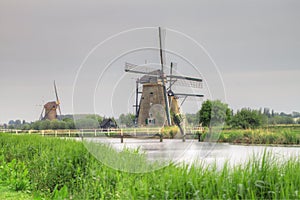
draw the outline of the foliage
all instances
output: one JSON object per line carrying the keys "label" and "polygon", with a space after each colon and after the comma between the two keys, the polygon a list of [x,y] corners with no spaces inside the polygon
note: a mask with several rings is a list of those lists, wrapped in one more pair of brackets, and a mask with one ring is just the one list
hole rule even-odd
{"label": "foliage", "polygon": [[75,129],[75,124],[73,119],[71,118],[63,118],[65,119],[61,120],[65,122],[65,128],[68,129]]}
{"label": "foliage", "polygon": [[162,134],[165,136],[171,137],[172,138],[177,134],[179,133],[179,128],[176,126],[166,126],[162,128]]}
{"label": "foliage", "polygon": [[248,108],[243,108],[235,114],[232,118],[231,123],[232,127],[237,128],[249,129],[250,128],[257,128],[262,126],[264,121],[264,116],[261,114],[256,110],[252,110]]}
{"label": "foliage", "polygon": [[291,128],[286,127],[282,128],[283,127],[270,127],[272,128],[264,129],[257,129],[245,130],[235,129],[223,130],[220,135],[219,140],[219,142],[239,143],[248,144],[270,144],[275,145],[279,144],[286,145],[299,145],[300,143],[300,127],[289,127]]}
{"label": "foliage", "polygon": [[130,113],[126,114],[122,114],[119,116],[118,123],[121,128],[123,126],[128,127],[133,127],[134,125],[135,115]]}
{"label": "foliage", "polygon": [[30,130],[30,129],[37,130],[41,130],[54,129],[52,130],[61,129],[65,129],[86,128],[98,128],[103,119],[100,115],[94,115],[90,114],[92,115],[85,115],[79,116],[77,120],[76,121],[76,128],[73,118],[69,118],[65,117],[61,120],[39,120],[31,123],[31,124],[24,122],[23,124],[16,126],[14,121],[12,120],[9,122],[13,123],[10,128],[12,129],[17,128],[15,129]]}
{"label": "foliage", "polygon": [[99,124],[101,124],[102,120],[103,122],[103,117],[100,116],[95,114],[88,114],[90,115],[86,115],[85,118],[90,119],[96,120],[98,123]]}
{"label": "foliage", "polygon": [[3,200],[27,200],[38,199],[37,197],[33,198],[33,196],[32,195],[27,193],[27,192],[14,191],[8,186],[0,183],[0,199]]}
{"label": "foliage", "polygon": [[294,124],[294,122],[293,118],[288,116],[283,116],[277,115],[269,119],[268,120],[268,124]]}
{"label": "foliage", "polygon": [[200,125],[199,124],[199,119],[197,118],[197,114],[194,114],[189,113],[185,114],[185,117],[188,123],[188,124],[196,126]]}
{"label": "foliage", "polygon": [[[300,162],[299,158],[293,158],[285,162],[281,162],[266,152],[262,156],[254,155],[252,160],[242,165],[233,167],[225,164],[220,170],[214,165],[207,166],[202,164],[189,166],[183,164],[178,166],[171,164],[159,170],[146,173],[131,173],[115,170],[104,165],[89,154],[82,143],[76,141],[42,137],[31,135],[20,135],[16,136],[5,134],[0,134],[0,173],[3,173],[3,169],[10,163],[20,163],[21,169],[27,169],[28,173],[21,177],[25,180],[30,180],[30,185],[29,190],[36,195],[37,193],[45,199],[167,199],[300,199],[300,194],[297,187],[300,185]],[[7,181],[9,176],[1,174],[0,181]],[[123,161],[134,166],[129,156]],[[134,152],[131,156],[138,156]],[[114,156],[111,161],[115,161]],[[15,167],[10,169],[14,171]]]}
{"label": "foliage", "polygon": [[181,125],[184,119],[182,114],[178,113],[175,114],[174,112],[171,112],[171,116],[174,123],[176,125],[179,127],[181,127]]}
{"label": "foliage", "polygon": [[99,122],[97,120],[90,118],[83,118],[81,119],[77,119],[75,124],[76,126],[76,128],[81,129],[88,129],[99,128]]}
{"label": "foliage", "polygon": [[0,182],[4,182],[8,184],[10,188],[16,191],[25,191],[30,188],[29,187],[29,176],[27,167],[23,161],[19,161],[14,158],[14,159],[7,163],[3,155],[0,155]]}
{"label": "foliage", "polygon": [[231,117],[231,112],[227,104],[223,103],[219,100],[213,100],[215,101],[207,100],[204,102],[203,103],[201,108],[197,113],[199,121],[204,126],[208,127],[222,124],[229,121]]}

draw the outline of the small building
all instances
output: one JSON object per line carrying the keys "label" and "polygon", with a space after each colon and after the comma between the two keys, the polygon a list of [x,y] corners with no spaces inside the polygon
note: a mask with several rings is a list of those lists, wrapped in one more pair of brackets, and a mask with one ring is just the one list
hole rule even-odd
{"label": "small building", "polygon": [[105,119],[101,122],[100,127],[100,128],[105,129],[118,128],[118,126],[115,120],[111,118],[106,118],[108,119]]}

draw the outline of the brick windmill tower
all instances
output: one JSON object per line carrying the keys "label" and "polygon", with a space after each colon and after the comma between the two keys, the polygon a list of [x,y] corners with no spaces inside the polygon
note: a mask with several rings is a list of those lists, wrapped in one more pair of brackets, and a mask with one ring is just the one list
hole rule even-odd
{"label": "brick windmill tower", "polygon": [[51,120],[58,119],[57,110],[58,109],[60,115],[61,115],[61,111],[59,98],[58,97],[57,88],[54,80],[54,89],[56,97],[56,101],[47,102],[44,106],[40,115],[40,120]]}
{"label": "brick windmill tower", "polygon": [[[154,70],[153,69],[149,70],[147,67],[141,66],[136,65],[128,63],[125,64],[125,72],[135,73],[144,75],[136,80],[136,100],[135,104],[136,112],[136,119],[135,121],[136,125],[141,127],[146,126],[152,126],[163,120],[163,124],[159,124],[165,126],[176,125],[180,126],[173,117],[180,114],[180,107],[178,103],[178,98],[184,98],[183,103],[187,97],[203,97],[203,95],[199,94],[177,93],[172,90],[172,86],[175,84],[179,84],[181,86],[187,87],[202,88],[202,79],[185,76],[173,75],[173,71],[174,63],[171,62],[169,75],[164,72],[166,65],[165,53],[164,46],[164,40],[166,31],[160,27],[158,29],[160,56],[160,69]],[[139,91],[139,87],[140,83],[142,86],[142,91]]]}

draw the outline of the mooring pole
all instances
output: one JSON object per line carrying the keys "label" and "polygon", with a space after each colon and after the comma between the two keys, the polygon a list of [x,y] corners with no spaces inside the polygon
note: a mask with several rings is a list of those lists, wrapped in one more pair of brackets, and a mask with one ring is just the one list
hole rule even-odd
{"label": "mooring pole", "polygon": [[123,129],[121,129],[121,133],[120,137],[121,139],[121,143],[123,143]]}
{"label": "mooring pole", "polygon": [[139,79],[137,79],[136,82],[136,97],[135,102],[136,100],[135,105],[135,126],[137,126],[138,120],[138,109],[139,111],[138,103],[138,99],[139,89],[138,91],[139,83]]}
{"label": "mooring pole", "polygon": [[198,142],[201,142],[201,134],[202,133],[198,132]]}

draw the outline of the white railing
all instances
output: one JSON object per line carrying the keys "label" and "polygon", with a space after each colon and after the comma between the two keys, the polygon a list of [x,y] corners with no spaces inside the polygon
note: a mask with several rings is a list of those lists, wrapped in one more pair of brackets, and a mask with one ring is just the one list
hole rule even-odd
{"label": "white railing", "polygon": [[[125,128],[119,129],[121,128],[113,129],[69,129],[47,130],[31,130],[9,129],[0,129],[0,132],[4,133],[23,134],[35,134],[44,136],[65,137],[101,137],[105,136],[112,137],[120,137],[122,143],[124,137],[128,136],[135,137],[154,137],[159,136],[161,143],[164,133],[162,128],[150,128],[144,127],[146,128]],[[204,128],[200,127],[185,127],[184,129],[185,134],[183,137],[184,141],[186,135],[195,135],[203,133]]]}

